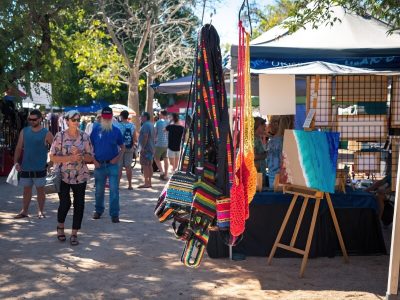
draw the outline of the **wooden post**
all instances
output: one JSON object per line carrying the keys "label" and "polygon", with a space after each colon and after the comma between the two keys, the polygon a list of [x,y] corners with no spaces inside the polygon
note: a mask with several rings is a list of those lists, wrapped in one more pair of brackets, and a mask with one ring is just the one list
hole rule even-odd
{"label": "wooden post", "polygon": [[233,125],[233,111],[234,87],[234,71],[232,68],[230,71],[230,94],[229,103],[230,111],[229,115],[230,127],[232,131]]}
{"label": "wooden post", "polygon": [[386,295],[387,300],[397,299],[399,275],[400,261],[400,207],[399,203],[400,175],[400,157],[398,161],[397,177],[396,181],[395,205],[393,222],[392,227],[391,245],[390,254],[390,258],[388,279],[388,283]]}
{"label": "wooden post", "polygon": [[[234,71],[231,67],[230,74],[230,90],[229,105],[230,111],[229,116],[230,128],[232,132],[233,126],[233,111],[234,87]],[[232,249],[233,250],[231,245],[229,245],[229,257],[232,261],[233,253]]]}

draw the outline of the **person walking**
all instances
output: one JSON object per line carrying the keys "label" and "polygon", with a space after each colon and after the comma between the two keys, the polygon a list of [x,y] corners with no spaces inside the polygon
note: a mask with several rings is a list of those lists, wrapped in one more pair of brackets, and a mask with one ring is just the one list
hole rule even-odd
{"label": "person walking", "polygon": [[184,132],[184,128],[180,123],[178,114],[174,113],[172,115],[171,125],[170,123],[165,129],[168,133],[168,143],[167,156],[171,165],[172,165],[173,172],[175,172],[178,166],[179,159],[180,155],[180,149],[182,138],[182,136]]}
{"label": "person walking", "polygon": [[[18,140],[14,155],[14,165],[15,165],[20,177],[19,183],[23,188],[23,203],[21,211],[13,218],[18,219],[28,217],[28,211],[32,196],[32,186],[35,185],[37,193],[38,211],[38,218],[44,218],[45,191],[44,187],[46,183],[46,169],[47,161],[48,145],[51,145],[53,141],[53,134],[41,126],[42,116],[41,111],[34,109],[28,114],[28,121],[30,125],[21,130]],[[22,155],[22,163],[20,166],[19,162]]]}
{"label": "person walking", "polygon": [[58,193],[59,199],[59,204],[57,216],[58,221],[57,228],[57,239],[62,242],[66,240],[64,229],[64,225],[66,217],[71,206],[70,189],[73,193],[73,217],[72,230],[70,238],[70,244],[74,246],[79,244],[77,235],[81,227],[84,212],[85,200],[85,195],[87,182],[90,178],[89,170],[86,164],[93,161],[93,148],[89,136],[84,132],[79,129],[80,113],[75,110],[65,113],[65,119],[68,125],[68,129],[64,131],[57,133],[50,149],[50,159],[55,164],[54,168],[60,168],[61,177],[60,192]]}
{"label": "person walking", "polygon": [[119,188],[118,184],[119,170],[118,162],[125,150],[123,138],[120,129],[113,125],[113,113],[111,107],[106,107],[102,109],[101,116],[101,120],[99,125],[94,126],[90,137],[94,151],[94,163],[95,169],[94,173],[95,179],[95,211],[93,215],[93,219],[99,219],[105,210],[104,201],[105,186],[107,177],[109,178],[110,199],[109,200],[109,214],[113,223],[119,223],[119,214],[120,210],[119,201]]}
{"label": "person walking", "polygon": [[119,127],[121,131],[122,135],[124,139],[125,151],[121,157],[119,161],[119,181],[121,180],[123,168],[125,168],[128,181],[128,190],[133,190],[132,185],[132,168],[131,166],[135,149],[135,146],[137,142],[137,137],[135,125],[128,121],[129,115],[129,111],[124,110],[120,113],[121,121]]}
{"label": "person walking", "polygon": [[143,169],[144,180],[144,184],[138,186],[138,188],[152,188],[151,180],[153,173],[153,169],[152,165],[154,156],[154,134],[153,125],[150,119],[150,114],[147,112],[143,112],[141,116],[142,127],[141,127],[139,135],[140,159],[140,163]]}
{"label": "person walking", "polygon": [[[167,110],[161,110],[159,114],[159,118],[154,125],[155,145],[155,149],[154,160],[157,166],[160,171],[160,179],[164,180],[168,179],[168,167],[169,167],[167,154],[168,142],[168,132],[164,130],[168,126],[167,115]],[[161,162],[161,161],[164,160],[164,169]]]}

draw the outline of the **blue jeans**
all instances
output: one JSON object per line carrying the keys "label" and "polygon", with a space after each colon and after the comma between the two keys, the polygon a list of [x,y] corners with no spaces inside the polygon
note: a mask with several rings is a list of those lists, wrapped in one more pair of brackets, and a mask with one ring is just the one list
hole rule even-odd
{"label": "blue jeans", "polygon": [[105,187],[107,176],[109,179],[110,200],[109,205],[109,213],[111,217],[119,217],[119,209],[120,211],[119,202],[119,188],[118,184],[119,168],[118,164],[102,163],[99,168],[95,168],[94,172],[95,182],[95,200],[96,202],[95,207],[95,211],[101,215],[104,211],[105,208],[104,203],[104,199]]}

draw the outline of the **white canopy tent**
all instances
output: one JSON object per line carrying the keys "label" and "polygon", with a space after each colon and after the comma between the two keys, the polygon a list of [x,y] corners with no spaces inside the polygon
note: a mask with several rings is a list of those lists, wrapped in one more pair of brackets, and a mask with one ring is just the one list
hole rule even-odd
{"label": "white canopy tent", "polygon": [[279,67],[263,69],[251,69],[252,74],[285,75],[350,75],[388,75],[386,76],[395,75],[399,75],[400,71],[380,70],[354,67],[342,65],[321,61],[314,61],[310,62],[302,63]]}
{"label": "white canopy tent", "polygon": [[[283,25],[275,26],[251,42],[250,51],[250,63],[252,69],[262,69],[316,61],[322,61],[349,66],[383,70],[400,70],[400,34],[397,30],[390,35],[386,32],[390,29],[385,23],[371,17],[365,17],[347,12],[341,7],[332,7],[332,16],[341,19],[332,26],[328,25],[321,25],[317,28],[312,28],[311,23],[291,34]],[[237,58],[237,46],[231,46],[231,65],[235,69]]]}
{"label": "white canopy tent", "polygon": [[380,49],[384,50],[391,49],[395,49],[400,47],[399,31],[389,35],[387,34],[389,27],[385,23],[372,17],[366,16],[362,16],[346,11],[343,7],[337,6],[332,8],[332,16],[341,19],[332,26],[328,25],[321,25],[317,28],[313,28],[311,23],[291,34],[283,25],[277,25],[250,42],[252,46],[284,47],[288,48],[317,49],[339,50],[348,49]]}
{"label": "white canopy tent", "polygon": [[134,116],[136,116],[136,112],[128,107],[128,106],[121,104],[113,104],[108,106],[113,110],[113,114],[116,116],[119,116],[121,112],[125,110],[128,111],[129,115]]}

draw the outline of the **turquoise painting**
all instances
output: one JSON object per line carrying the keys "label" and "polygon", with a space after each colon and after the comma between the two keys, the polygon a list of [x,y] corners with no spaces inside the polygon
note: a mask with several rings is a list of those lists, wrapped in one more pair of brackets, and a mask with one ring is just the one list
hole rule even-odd
{"label": "turquoise painting", "polygon": [[289,183],[315,189],[320,191],[334,193],[335,188],[337,163],[339,142],[339,133],[335,132],[303,131],[299,130],[286,130],[284,137],[282,159],[282,165],[280,175],[280,183]]}

